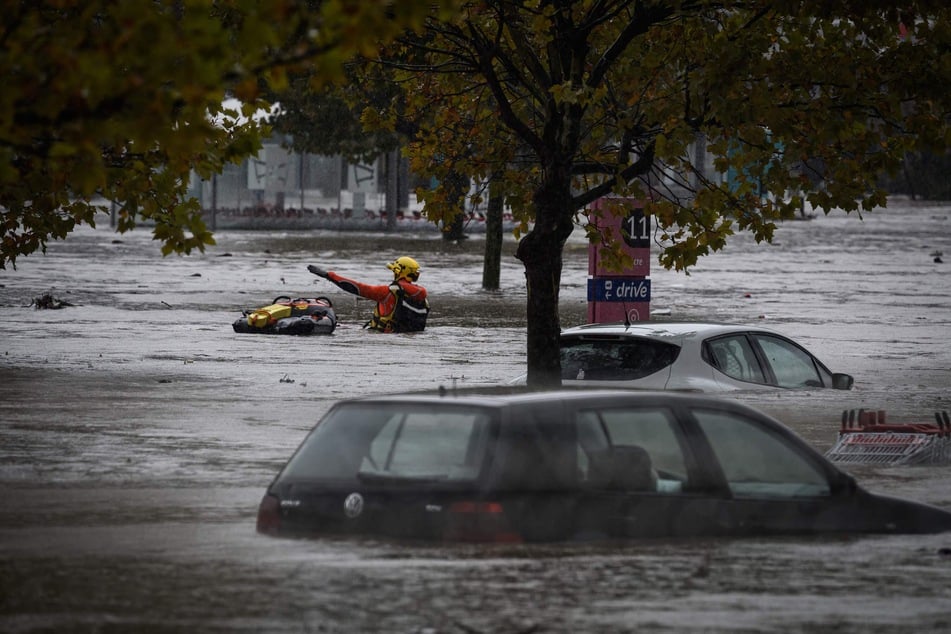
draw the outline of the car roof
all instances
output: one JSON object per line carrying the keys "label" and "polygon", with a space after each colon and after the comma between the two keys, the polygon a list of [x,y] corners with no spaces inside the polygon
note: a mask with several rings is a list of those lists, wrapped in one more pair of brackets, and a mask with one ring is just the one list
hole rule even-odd
{"label": "car roof", "polygon": [[750,409],[737,402],[721,397],[665,391],[636,390],[591,386],[563,386],[555,388],[537,388],[521,385],[505,385],[501,386],[482,386],[462,389],[450,388],[413,392],[370,395],[343,400],[337,404],[356,403],[413,403],[420,404],[451,403],[493,408],[503,408],[512,406],[555,401],[588,400],[600,402],[611,401],[638,402],[662,402],[666,404],[701,404],[722,406],[727,403],[733,408]]}
{"label": "car roof", "polygon": [[574,336],[597,335],[643,337],[659,340],[670,340],[683,341],[689,339],[699,338],[704,339],[709,337],[738,332],[757,332],[773,334],[780,334],[770,329],[758,326],[709,322],[668,322],[646,321],[647,322],[617,323],[604,323],[580,325],[563,330],[560,335],[570,337]]}

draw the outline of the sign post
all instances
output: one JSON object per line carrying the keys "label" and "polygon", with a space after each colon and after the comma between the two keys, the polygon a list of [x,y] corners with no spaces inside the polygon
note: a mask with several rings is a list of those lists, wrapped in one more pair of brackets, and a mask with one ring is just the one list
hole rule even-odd
{"label": "sign post", "polygon": [[651,218],[644,213],[642,201],[625,198],[601,198],[593,204],[589,212],[589,221],[597,225],[605,241],[619,243],[621,251],[631,257],[632,265],[624,271],[610,270],[600,252],[600,245],[595,243],[589,244],[588,299],[588,323],[649,321],[650,289],[650,254]]}

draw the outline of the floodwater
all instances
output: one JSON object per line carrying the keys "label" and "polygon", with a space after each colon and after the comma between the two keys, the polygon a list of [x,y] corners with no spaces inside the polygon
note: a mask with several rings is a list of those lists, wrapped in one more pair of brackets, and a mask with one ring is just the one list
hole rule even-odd
{"label": "floodwater", "polygon": [[[205,254],[162,258],[147,229],[120,236],[102,228],[84,229],[0,274],[0,625],[0,632],[298,632],[492,633],[499,632],[951,632],[951,534],[928,536],[662,541],[626,544],[521,546],[439,545],[343,540],[285,540],[258,536],[254,529],[256,505],[271,478],[330,403],[344,396],[440,386],[502,383],[524,372],[524,275],[507,242],[500,292],[481,291],[481,236],[450,245],[433,233],[396,234],[221,232]],[[892,421],[931,421],[935,410],[951,410],[951,207],[898,202],[861,220],[844,214],[786,223],[770,247],[737,235],[725,251],[702,260],[689,275],[656,269],[651,276],[655,318],[763,323],[803,342],[832,368],[855,375],[855,390],[733,394],[781,419],[823,451],[833,444],[843,409],[886,409]],[[434,310],[425,334],[382,336],[360,329],[371,307],[306,272],[309,262],[369,281],[388,279],[384,263],[404,253],[419,258]],[[230,325],[243,309],[268,304],[276,295],[331,296],[342,323],[332,336],[304,338],[236,335]],[[951,467],[853,468],[865,487],[951,508]],[[564,327],[584,322],[587,250],[578,232],[567,244],[561,308]],[[73,305],[59,310],[35,310],[30,301],[47,293]]]}

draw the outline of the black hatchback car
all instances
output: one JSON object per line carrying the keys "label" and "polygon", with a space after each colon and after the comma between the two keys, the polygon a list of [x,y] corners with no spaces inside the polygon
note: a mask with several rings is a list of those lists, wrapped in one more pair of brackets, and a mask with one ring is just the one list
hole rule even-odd
{"label": "black hatchback car", "polygon": [[258,510],[257,531],[275,535],[346,534],[434,540],[516,542],[669,537],[849,533],[931,533],[951,530],[951,513],[934,506],[871,494],[786,427],[756,410],[731,401],[667,392],[566,390],[538,392],[510,389],[482,393],[378,396],[339,402],[326,413],[268,488]]}

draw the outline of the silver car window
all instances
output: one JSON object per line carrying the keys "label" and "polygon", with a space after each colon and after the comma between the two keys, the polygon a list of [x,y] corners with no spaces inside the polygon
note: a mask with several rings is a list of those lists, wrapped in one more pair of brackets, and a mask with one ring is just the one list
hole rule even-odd
{"label": "silver car window", "polygon": [[707,342],[712,364],[719,370],[731,378],[743,381],[759,383],[767,383],[750,343],[744,334],[713,338]]}
{"label": "silver car window", "polygon": [[827,478],[819,468],[794,449],[780,436],[739,414],[713,410],[695,409],[694,414],[715,453],[734,497],[806,497],[829,496],[831,491]]}
{"label": "silver car window", "polygon": [[823,382],[812,356],[794,344],[781,338],[764,335],[754,335],[770,366],[779,386],[787,388],[823,387]]}

